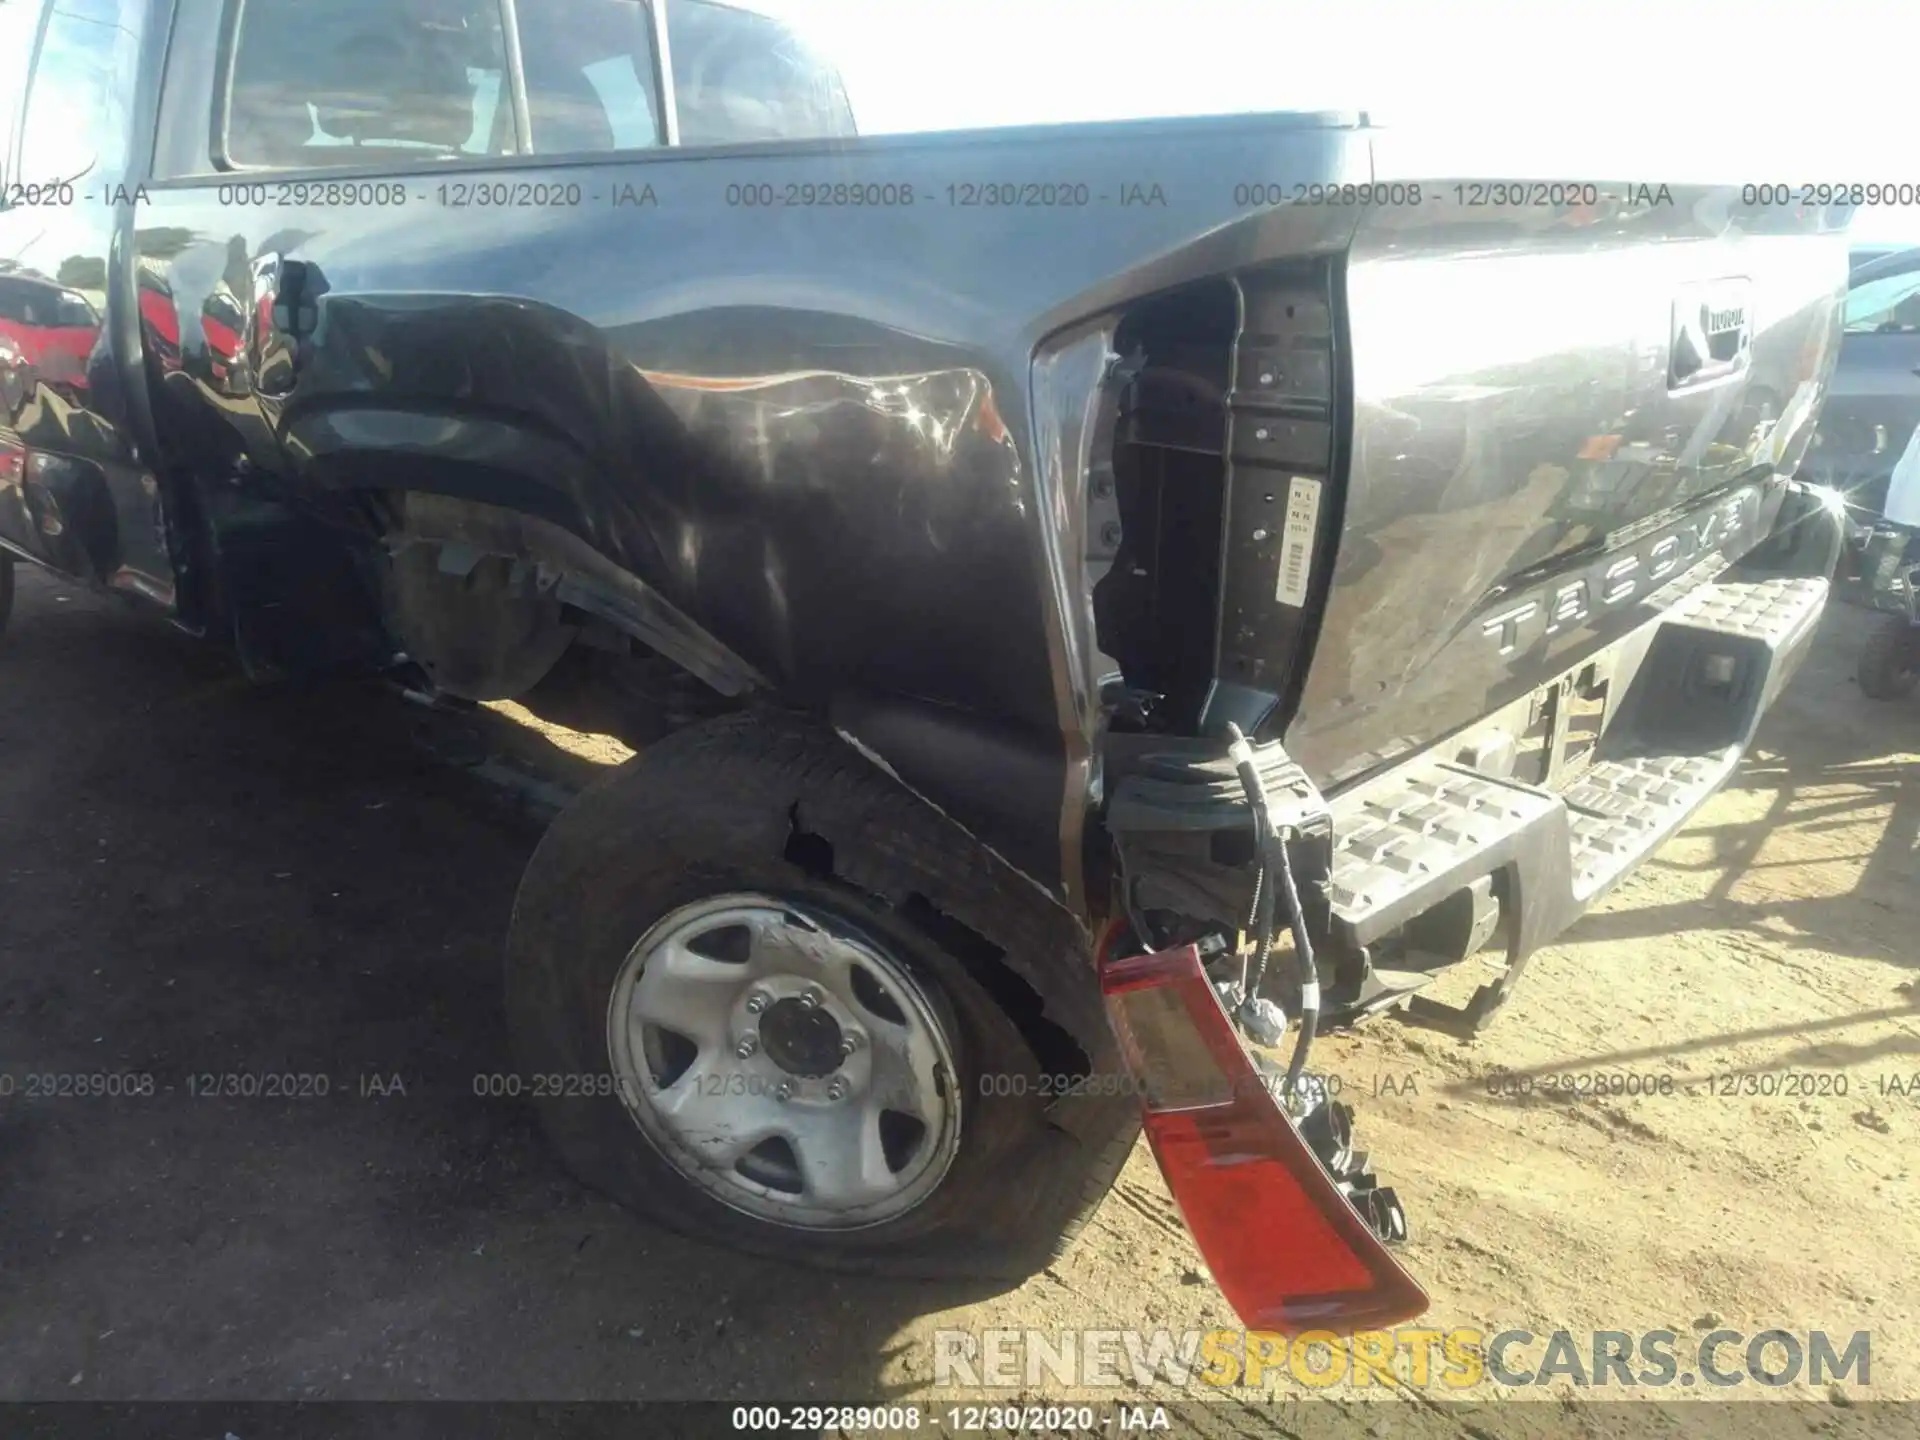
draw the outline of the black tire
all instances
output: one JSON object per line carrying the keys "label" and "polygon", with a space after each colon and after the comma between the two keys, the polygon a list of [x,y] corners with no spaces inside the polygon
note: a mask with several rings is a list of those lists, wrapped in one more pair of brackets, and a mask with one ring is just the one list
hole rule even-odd
{"label": "black tire", "polygon": [[[1056,1073],[994,995],[1009,993],[996,960],[981,957],[979,936],[989,937],[1011,962],[1063,967],[1058,979],[1087,1001],[1075,1031],[1086,1037],[1098,994],[1079,932],[1024,879],[832,734],[779,715],[741,713],[677,733],[582,796],[553,824],[530,863],[515,903],[505,985],[516,1062],[522,1075],[607,1075],[606,1015],[615,977],[636,940],[665,915],[694,901],[734,892],[769,894],[854,925],[905,967],[949,1018],[963,1111],[958,1150],[940,1186],[908,1213],[861,1230],[784,1228],[736,1210],[689,1181],[655,1148],[617,1096],[534,1100],[542,1126],[577,1177],[660,1224],[705,1242],[825,1268],[908,1277],[1019,1280],[1052,1261],[1096,1209],[1131,1149],[1139,1128],[1137,1100],[1112,1081],[1119,1069],[1104,1025],[1080,1048],[1095,1080],[1064,1098],[1043,1095],[1043,1075]],[[818,847],[788,857],[796,823],[833,846],[830,873]],[[981,1076],[1006,1074],[1012,1094],[982,1093]],[[975,933],[968,942],[933,938],[955,920]]]}
{"label": "black tire", "polygon": [[13,604],[15,588],[14,562],[11,556],[0,551],[0,636],[5,633]]}
{"label": "black tire", "polygon": [[1877,700],[1899,700],[1911,694],[1920,680],[1920,629],[1903,616],[1881,616],[1866,640],[1858,661],[1858,681],[1864,695]]}

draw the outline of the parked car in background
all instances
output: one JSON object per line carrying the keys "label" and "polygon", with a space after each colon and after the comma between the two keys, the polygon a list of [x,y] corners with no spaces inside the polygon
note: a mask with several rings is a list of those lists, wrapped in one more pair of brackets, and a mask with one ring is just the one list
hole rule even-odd
{"label": "parked car in background", "polygon": [[82,392],[87,388],[88,361],[99,333],[100,318],[85,296],[32,273],[0,274],[0,334],[13,342],[35,368],[41,382]]}
{"label": "parked car in background", "polygon": [[1890,251],[1854,252],[1844,316],[1842,345],[1829,396],[1802,470],[1802,476],[1843,492],[1849,504],[1850,573],[1860,575],[1860,557],[1885,506],[1889,476],[1920,419],[1920,246]]}

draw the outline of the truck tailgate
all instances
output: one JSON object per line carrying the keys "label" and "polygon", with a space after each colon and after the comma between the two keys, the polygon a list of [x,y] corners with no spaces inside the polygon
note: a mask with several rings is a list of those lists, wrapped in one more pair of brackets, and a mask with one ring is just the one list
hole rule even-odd
{"label": "truck tailgate", "polygon": [[1364,213],[1346,266],[1345,293],[1352,371],[1352,429],[1343,518],[1322,627],[1287,744],[1324,786],[1361,776],[1535,690],[1646,620],[1648,608],[1716,574],[1766,533],[1768,495],[1749,482],[1792,466],[1807,442],[1829,370],[1846,270],[1844,237],[1820,213],[1745,212],[1730,229],[1724,192],[1656,187],[1629,210],[1612,203],[1490,208],[1488,185],[1444,183],[1422,209],[1376,209]]}

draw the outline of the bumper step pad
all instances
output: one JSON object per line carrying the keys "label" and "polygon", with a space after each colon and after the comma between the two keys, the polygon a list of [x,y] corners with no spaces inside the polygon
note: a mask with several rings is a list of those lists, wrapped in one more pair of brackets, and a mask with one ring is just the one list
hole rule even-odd
{"label": "bumper step pad", "polygon": [[1350,927],[1350,938],[1364,944],[1404,922],[1460,887],[1456,876],[1463,856],[1495,866],[1527,844],[1539,845],[1557,837],[1564,844],[1564,808],[1555,795],[1483,775],[1443,762],[1395,776],[1390,786],[1361,794],[1352,805],[1334,804],[1335,851],[1332,878],[1333,913]]}
{"label": "bumper step pad", "polygon": [[1573,890],[1577,899],[1588,904],[1679,827],[1732,772],[1742,752],[1732,746],[1723,752],[1702,756],[1649,757],[1596,764],[1563,795],[1573,814],[1570,827],[1573,845]]}
{"label": "bumper step pad", "polygon": [[1722,634],[1756,639],[1772,645],[1784,645],[1819,617],[1828,594],[1829,582],[1820,578],[1797,577],[1712,584],[1693,591],[1661,618],[1664,625],[1687,624]]}
{"label": "bumper step pad", "polygon": [[[1494,877],[1509,961],[1509,974],[1460,1012],[1417,998],[1412,1003],[1432,1021],[1443,1011],[1473,1030],[1503,1001],[1527,955],[1551,939],[1677,830],[1734,771],[1764,713],[1802,660],[1827,596],[1826,580],[1794,577],[1735,581],[1701,587],[1661,615],[1602,738],[1594,763],[1562,790],[1491,777],[1445,760],[1419,760],[1331,799],[1334,838],[1330,892],[1334,934],[1350,953],[1360,953],[1442,902]],[[1376,984],[1362,987],[1361,1009],[1408,992]]]}

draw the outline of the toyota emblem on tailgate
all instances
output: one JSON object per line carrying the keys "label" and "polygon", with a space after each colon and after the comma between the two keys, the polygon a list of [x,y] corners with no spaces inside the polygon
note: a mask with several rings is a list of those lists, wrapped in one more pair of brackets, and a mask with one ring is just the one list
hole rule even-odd
{"label": "toyota emblem on tailgate", "polygon": [[1748,279],[1741,277],[1718,280],[1690,288],[1673,301],[1670,349],[1669,390],[1678,390],[1706,384],[1745,372],[1750,356],[1752,330]]}

